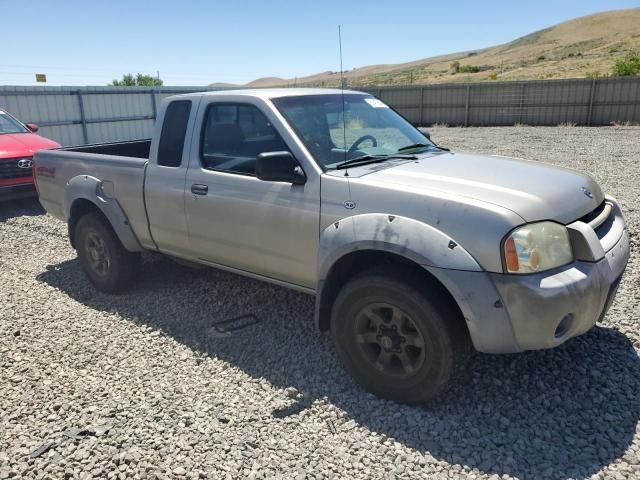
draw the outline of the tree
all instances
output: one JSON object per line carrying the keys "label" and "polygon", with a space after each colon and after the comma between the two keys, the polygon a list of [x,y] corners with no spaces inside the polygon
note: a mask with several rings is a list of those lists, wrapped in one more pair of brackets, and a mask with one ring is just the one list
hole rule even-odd
{"label": "tree", "polygon": [[160,78],[142,74],[138,73],[134,78],[134,75],[130,73],[123,75],[122,80],[114,79],[111,85],[114,86],[162,86],[163,82]]}
{"label": "tree", "polygon": [[453,74],[459,73],[460,69],[460,65],[459,61],[455,61],[451,63],[451,70]]}
{"label": "tree", "polygon": [[634,54],[630,54],[622,58],[617,60],[613,68],[613,76],[632,76],[640,74],[640,54],[636,53]]}

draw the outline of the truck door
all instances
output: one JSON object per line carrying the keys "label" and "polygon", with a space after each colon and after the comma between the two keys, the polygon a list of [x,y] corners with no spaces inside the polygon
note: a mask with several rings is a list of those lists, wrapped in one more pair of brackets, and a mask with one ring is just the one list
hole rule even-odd
{"label": "truck door", "polygon": [[315,288],[320,209],[319,178],[302,185],[262,181],[255,176],[255,164],[257,155],[264,152],[291,150],[266,115],[272,113],[245,98],[245,102],[203,101],[196,123],[201,133],[193,140],[191,156],[186,182],[186,202],[187,224],[192,255],[209,262],[308,288]]}
{"label": "truck door", "polygon": [[189,251],[186,221],[184,208],[185,180],[188,163],[190,143],[187,133],[192,131],[191,125],[195,120],[198,98],[190,99],[175,100],[166,105],[164,115],[160,111],[160,118],[164,121],[154,129],[154,138],[158,138],[158,142],[153,142],[150,154],[150,161],[147,167],[144,190],[145,203],[151,234],[155,243],[162,252],[184,257]]}

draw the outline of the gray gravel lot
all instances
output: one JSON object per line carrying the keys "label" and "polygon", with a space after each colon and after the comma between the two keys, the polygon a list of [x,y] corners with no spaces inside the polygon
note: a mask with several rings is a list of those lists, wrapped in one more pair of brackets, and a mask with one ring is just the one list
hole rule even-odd
{"label": "gray gravel lot", "polygon": [[[140,282],[131,293],[115,296],[97,293],[85,279],[66,239],[66,225],[44,214],[35,202],[0,203],[0,477],[49,478],[464,478],[640,478],[640,339],[639,322],[640,128],[513,128],[432,129],[433,139],[455,149],[539,159],[589,172],[623,204],[631,234],[632,258],[614,304],[602,325],[554,350],[502,356],[475,354],[465,375],[437,403],[419,409],[378,400],[355,387],[340,368],[329,337],[314,331],[312,297],[219,271],[187,269],[161,257],[147,258]],[[242,314],[256,314],[258,324],[225,334],[213,323]],[[30,454],[42,444],[51,448],[35,459]]]}

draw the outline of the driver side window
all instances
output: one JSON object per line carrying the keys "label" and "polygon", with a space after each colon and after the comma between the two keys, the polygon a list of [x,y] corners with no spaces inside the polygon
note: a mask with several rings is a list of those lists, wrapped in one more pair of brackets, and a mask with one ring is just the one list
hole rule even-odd
{"label": "driver side window", "polygon": [[201,141],[201,161],[204,168],[247,175],[255,175],[255,164],[256,158],[260,153],[278,151],[289,151],[285,143],[262,112],[257,107],[247,104],[227,103],[211,104],[207,110],[204,123]]}

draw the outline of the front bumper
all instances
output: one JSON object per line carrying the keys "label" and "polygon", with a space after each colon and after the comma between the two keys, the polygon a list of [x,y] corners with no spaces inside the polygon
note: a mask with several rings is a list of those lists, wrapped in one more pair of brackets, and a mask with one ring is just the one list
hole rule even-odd
{"label": "front bumper", "polygon": [[577,261],[570,265],[555,271],[532,275],[517,275],[489,274],[500,296],[505,310],[510,320],[518,350],[529,350],[551,348],[559,345],[572,337],[583,334],[593,327],[597,321],[602,319],[611,304],[629,258],[629,238],[626,228],[618,241],[600,261],[594,262]]}
{"label": "front bumper", "polygon": [[22,184],[11,185],[5,186],[0,186],[0,201],[18,199],[20,198],[33,197],[37,196],[37,192],[33,183],[24,183]]}
{"label": "front bumper", "polygon": [[431,269],[432,273],[445,284],[462,310],[475,348],[479,351],[487,353],[510,353],[556,347],[571,338],[585,333],[603,318],[612,302],[629,258],[629,236],[619,207],[615,199],[607,198],[614,206],[606,227],[597,232],[583,228],[587,225],[579,221],[569,226],[583,236],[578,250],[574,249],[577,259],[572,264],[542,273],[523,275]]}

